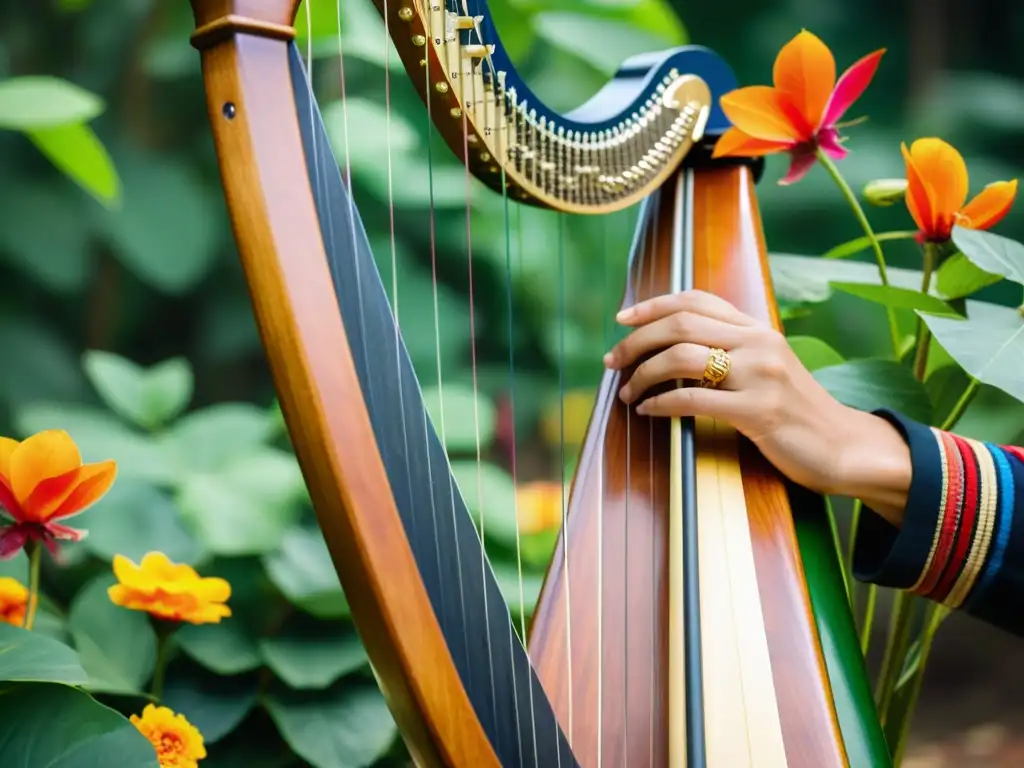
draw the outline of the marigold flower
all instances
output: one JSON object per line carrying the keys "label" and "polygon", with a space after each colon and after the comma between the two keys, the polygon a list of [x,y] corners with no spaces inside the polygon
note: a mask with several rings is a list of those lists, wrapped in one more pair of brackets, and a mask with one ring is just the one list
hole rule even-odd
{"label": "marigold flower", "polygon": [[199,760],[204,759],[207,755],[202,734],[183,715],[174,713],[171,709],[150,704],[145,707],[141,717],[131,714],[130,721],[154,746],[161,768],[197,768]]}
{"label": "marigold flower", "polygon": [[831,50],[817,37],[804,29],[781,49],[774,63],[773,76],[774,86],[755,86],[740,88],[721,97],[721,107],[734,125],[718,140],[713,157],[759,156],[787,151],[791,156],[791,166],[780,184],[791,184],[801,179],[813,165],[819,148],[835,160],[843,159],[847,154],[839,135],[839,121],[870,84],[885,50],[880,49],[862,58],[845,71],[837,83],[835,61]]}
{"label": "marigold flower", "polygon": [[9,577],[0,577],[0,621],[21,627],[24,623],[25,615],[28,602],[29,590],[16,579]]}
{"label": "marigold flower", "polygon": [[0,559],[7,559],[20,551],[28,541],[42,541],[51,552],[56,552],[56,539],[79,541],[87,533],[55,522],[80,513],[100,499],[110,488],[116,476],[116,463],[110,460],[83,465],[79,449],[67,432],[60,430],[39,432],[21,442],[0,436],[0,507],[14,523],[0,529]]}
{"label": "marigold flower", "polygon": [[919,230],[918,241],[944,242],[950,239],[954,224],[971,229],[984,230],[996,225],[1008,212],[1014,202],[1018,180],[993,182],[967,203],[969,189],[968,171],[963,158],[955,148],[938,138],[923,138],[914,142],[909,149],[902,143],[901,148],[906,167],[907,183],[906,205]]}
{"label": "marigold flower", "polygon": [[159,551],[145,554],[139,566],[123,555],[116,555],[113,561],[113,571],[119,583],[110,587],[107,592],[112,602],[128,609],[142,611],[162,620],[196,624],[219,623],[221,618],[231,616],[231,609],[225,604],[231,594],[230,584],[222,578],[200,577],[191,566],[171,562],[167,556]]}
{"label": "marigold flower", "polygon": [[540,533],[560,527],[563,517],[563,486],[559,483],[544,481],[538,481],[521,485],[516,489],[517,503],[517,516],[520,532],[526,535]]}

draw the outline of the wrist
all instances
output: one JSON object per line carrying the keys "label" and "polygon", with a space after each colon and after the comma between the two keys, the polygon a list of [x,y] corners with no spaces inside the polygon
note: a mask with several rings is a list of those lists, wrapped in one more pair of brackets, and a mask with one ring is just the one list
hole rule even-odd
{"label": "wrist", "polygon": [[912,461],[909,447],[900,432],[887,420],[879,416],[843,406],[847,411],[842,420],[844,428],[838,431],[837,438],[839,440],[833,494],[859,499],[867,506],[897,526],[901,525],[912,479]]}

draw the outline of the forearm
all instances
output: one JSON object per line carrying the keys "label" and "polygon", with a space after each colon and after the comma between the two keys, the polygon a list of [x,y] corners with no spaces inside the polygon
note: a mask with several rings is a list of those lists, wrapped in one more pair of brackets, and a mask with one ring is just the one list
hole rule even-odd
{"label": "forearm", "polygon": [[912,480],[912,456],[906,441],[893,425],[879,416],[849,408],[843,419],[843,433],[837,436],[838,443],[836,471],[831,494],[858,499],[896,527],[901,527]]}

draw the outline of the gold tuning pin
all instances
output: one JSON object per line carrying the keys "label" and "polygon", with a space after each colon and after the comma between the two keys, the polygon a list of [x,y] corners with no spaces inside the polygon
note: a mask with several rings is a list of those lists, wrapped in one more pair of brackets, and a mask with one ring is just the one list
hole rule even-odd
{"label": "gold tuning pin", "polygon": [[472,30],[476,28],[479,23],[484,19],[483,15],[479,15],[474,17],[468,16],[460,16],[456,18],[455,28],[459,30]]}
{"label": "gold tuning pin", "polygon": [[495,45],[491,44],[487,45],[473,44],[462,46],[462,52],[464,56],[468,58],[479,59],[489,56],[495,51]]}

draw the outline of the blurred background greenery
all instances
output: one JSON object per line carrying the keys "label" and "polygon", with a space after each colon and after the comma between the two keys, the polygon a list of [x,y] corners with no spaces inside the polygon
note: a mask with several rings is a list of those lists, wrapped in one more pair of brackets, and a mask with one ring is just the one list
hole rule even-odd
{"label": "blurred background greenery", "polygon": [[[185,0],[41,0],[0,6],[0,433],[20,436],[48,427],[67,428],[90,459],[116,457],[122,474],[112,494],[80,521],[92,534],[57,563],[48,561],[43,625],[56,636],[73,637],[96,688],[129,709],[153,669],[151,629],[103,600],[110,559],[117,551],[137,559],[150,548],[232,580],[234,619],[184,632],[169,676],[167,704],[187,714],[207,736],[211,766],[335,768],[404,762],[393,725],[374,686],[285,438],[232,240],[209,129],[198,55],[189,45],[191,13]],[[876,47],[888,48],[879,76],[852,114],[871,118],[850,132],[852,153],[842,168],[853,186],[904,173],[898,143],[939,134],[966,156],[975,192],[990,181],[1021,177],[1018,136],[1024,126],[1024,8],[1008,0],[962,3],[947,0],[734,0],[730,4],[648,0],[489,0],[504,42],[538,93],[558,109],[570,109],[598,89],[626,56],[691,41],[711,46],[731,62],[743,84],[767,83],[776,51],[801,28],[809,28],[833,47],[840,69]],[[566,439],[579,440],[619,299],[635,212],[587,220],[512,207],[473,182],[470,199],[481,440],[489,460],[483,480],[498,573],[518,611],[510,455],[514,425],[521,482],[557,480],[575,459],[558,451],[563,391]],[[422,105],[392,55],[392,112],[384,110],[383,89],[389,52],[379,17],[368,0],[343,2],[340,38],[334,0],[322,0],[299,12],[300,47],[312,55],[312,77],[338,158],[350,160],[355,194],[387,287],[397,269],[401,325],[433,412],[440,358],[449,446],[456,474],[476,473],[467,263],[465,173],[431,131]],[[1018,722],[1006,705],[1024,692],[1024,676],[999,672],[1013,649],[1003,637],[959,616],[940,637],[918,724],[918,760],[951,726],[973,736]],[[848,358],[886,353],[888,338],[883,309],[851,296],[828,295],[826,281],[857,262],[792,262],[775,257],[776,281],[790,333],[818,336]],[[770,159],[759,193],[771,251],[814,256],[861,233],[825,174],[818,168],[794,188],[777,187],[784,159]],[[557,517],[541,485],[524,494],[526,610],[537,590]],[[1024,441],[1024,407],[986,387],[960,431],[1000,442]],[[435,342],[429,216],[435,213],[442,322]],[[910,228],[904,207],[872,211],[877,230]],[[27,105],[16,78],[43,75],[62,79],[30,82],[48,106]],[[905,242],[887,247],[892,264],[916,269],[917,251]],[[1020,303],[1011,284],[1001,284],[984,297],[1007,304]],[[1024,216],[1014,212],[999,232],[1024,240]],[[24,560],[0,564],[0,574],[23,575]],[[509,398],[509,354],[516,365],[514,409]],[[340,101],[339,48],[344,55],[345,105]]]}

